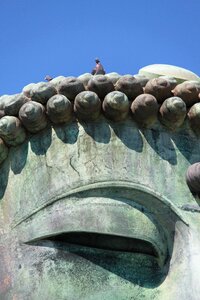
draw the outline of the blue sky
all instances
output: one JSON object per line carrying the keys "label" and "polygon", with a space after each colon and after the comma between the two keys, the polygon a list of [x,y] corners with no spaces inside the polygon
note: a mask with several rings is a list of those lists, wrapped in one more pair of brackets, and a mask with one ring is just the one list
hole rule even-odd
{"label": "blue sky", "polygon": [[77,76],[86,72],[90,72],[94,65],[94,58],[99,57],[107,72],[117,72],[121,74],[135,74],[143,66],[155,63],[166,63],[184,67],[200,75],[200,0],[104,0],[98,1],[92,0],[0,0],[0,95],[17,93],[21,91],[24,86],[32,82],[42,81],[45,75],[49,74],[55,77],[60,75],[69,76]]}

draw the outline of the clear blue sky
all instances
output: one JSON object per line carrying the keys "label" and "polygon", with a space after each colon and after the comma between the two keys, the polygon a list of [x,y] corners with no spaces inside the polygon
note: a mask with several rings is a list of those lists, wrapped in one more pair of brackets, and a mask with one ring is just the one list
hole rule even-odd
{"label": "clear blue sky", "polygon": [[45,75],[49,74],[55,77],[60,75],[69,76],[77,76],[86,72],[90,72],[94,64],[94,58],[99,57],[107,72],[115,71],[121,74],[135,74],[143,66],[155,63],[167,63],[187,68],[200,75],[200,0],[103,0],[99,1],[91,0],[0,0],[0,95],[18,93],[26,85],[32,82],[42,81]]}

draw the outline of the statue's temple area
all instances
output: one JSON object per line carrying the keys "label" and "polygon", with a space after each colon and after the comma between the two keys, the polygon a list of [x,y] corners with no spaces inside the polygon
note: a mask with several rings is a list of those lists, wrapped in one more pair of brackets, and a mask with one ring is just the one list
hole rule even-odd
{"label": "statue's temple area", "polygon": [[48,82],[30,83],[17,95],[0,95],[0,300],[7,300],[83,300],[130,300],[134,299],[185,300],[200,300],[200,294],[200,157],[200,77],[189,70],[169,65],[151,65],[141,68],[136,75],[121,75],[114,72],[102,75],[83,74],[77,77],[61,76],[52,79]]}

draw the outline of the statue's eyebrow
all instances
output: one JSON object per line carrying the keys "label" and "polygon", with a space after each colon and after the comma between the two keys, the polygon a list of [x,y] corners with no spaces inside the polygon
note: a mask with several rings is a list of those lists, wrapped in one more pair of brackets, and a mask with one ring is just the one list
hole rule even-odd
{"label": "statue's eyebrow", "polygon": [[158,202],[167,208],[181,221],[187,225],[188,225],[188,223],[185,219],[181,213],[179,208],[173,204],[170,200],[164,197],[164,196],[157,193],[148,187],[140,184],[127,181],[111,181],[107,180],[109,181],[105,181],[93,183],[86,185],[82,185],[79,187],[74,188],[57,196],[54,197],[44,204],[39,207],[13,224],[12,228],[16,227],[43,209],[53,204],[53,203],[68,197],[73,196],[80,193],[94,191],[100,189],[115,188],[128,189],[136,191],[139,193],[141,192],[151,196],[155,198]]}

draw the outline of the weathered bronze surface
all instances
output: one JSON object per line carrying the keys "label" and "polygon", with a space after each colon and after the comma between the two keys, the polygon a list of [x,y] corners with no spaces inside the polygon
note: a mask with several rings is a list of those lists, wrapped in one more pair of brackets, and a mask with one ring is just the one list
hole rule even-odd
{"label": "weathered bronze surface", "polygon": [[[200,139],[180,112],[182,120],[178,122],[173,116],[177,116],[177,102],[171,100],[163,104],[161,112],[167,123],[163,125],[156,116],[158,105],[154,97],[141,95],[136,107],[127,100],[127,96],[121,92],[111,92],[101,103],[97,95],[86,91],[75,97],[76,80],[73,80],[72,87],[75,102],[71,101],[75,114],[64,123],[56,124],[50,120],[50,111],[58,111],[53,104],[61,101],[64,117],[67,100],[55,97],[45,106],[39,102],[27,101],[19,110],[29,111],[30,117],[26,118],[27,126],[34,125],[38,129],[40,116],[46,125],[38,131],[24,130],[25,123],[18,123],[19,119],[13,116],[6,116],[0,119],[0,162],[0,300],[77,300],[131,300],[135,299],[184,300],[199,300],[200,290],[200,220],[198,190],[193,191],[191,186],[187,186],[185,178],[188,167],[200,161]],[[153,106],[153,121],[145,128],[131,115],[139,108],[143,107],[142,98],[146,104],[144,116],[148,116],[148,100]],[[97,118],[87,118],[87,108],[90,102],[93,108],[88,110],[88,116],[97,113]],[[175,121],[179,124],[173,129],[167,126]],[[119,111],[125,114],[125,118],[118,119]],[[65,79],[62,87],[66,93],[67,85]],[[179,105],[185,117],[184,104]],[[49,118],[45,115],[49,104]],[[30,109],[22,109],[31,104]],[[59,85],[63,78],[58,78]],[[19,130],[24,131],[18,135]]]}

